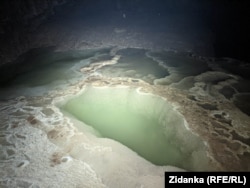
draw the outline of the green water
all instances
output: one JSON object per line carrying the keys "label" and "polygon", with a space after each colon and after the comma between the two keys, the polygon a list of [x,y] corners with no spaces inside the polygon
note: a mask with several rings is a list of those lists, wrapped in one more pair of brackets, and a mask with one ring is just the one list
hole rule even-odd
{"label": "green water", "polygon": [[[173,110],[171,106],[164,102],[161,98],[150,95],[140,95],[135,90],[129,89],[89,88],[80,95],[68,101],[62,108],[80,120],[96,129],[103,137],[113,139],[123,144],[131,149],[147,160],[157,165],[173,165],[184,168],[190,169],[194,169],[192,162],[193,158],[192,154],[194,150],[199,150],[200,141],[197,137],[191,138],[192,134],[183,126],[183,120],[181,116]],[[189,141],[190,146],[182,144]],[[167,117],[168,113],[170,117]]]}

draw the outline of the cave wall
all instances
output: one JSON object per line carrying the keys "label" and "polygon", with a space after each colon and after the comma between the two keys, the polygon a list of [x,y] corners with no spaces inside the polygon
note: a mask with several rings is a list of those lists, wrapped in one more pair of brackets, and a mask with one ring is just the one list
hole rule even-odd
{"label": "cave wall", "polygon": [[214,5],[210,20],[211,20],[210,26],[212,30],[215,34],[214,48],[215,56],[218,57],[229,57],[238,59],[244,61],[250,62],[249,43],[250,45],[250,0],[225,0],[223,1],[217,1]]}
{"label": "cave wall", "polygon": [[[0,65],[14,60],[20,55],[24,53],[30,49],[42,46],[42,41],[40,45],[38,40],[34,45],[34,35],[36,35],[39,30],[39,26],[43,23],[48,22],[50,18],[61,13],[66,15],[72,12],[69,11],[70,5],[84,5],[83,13],[85,11],[87,15],[95,10],[114,11],[129,11],[135,14],[144,14],[144,16],[156,13],[156,16],[160,12],[167,15],[172,14],[176,14],[189,15],[191,18],[200,17],[208,24],[215,37],[214,44],[214,53],[216,57],[232,57],[237,59],[250,61],[250,54],[247,47],[250,42],[249,12],[250,4],[249,0],[220,0],[206,0],[202,1],[198,0],[139,0],[24,0],[2,0],[0,3]],[[45,32],[43,35],[47,35]]]}
{"label": "cave wall", "polygon": [[38,47],[33,45],[33,40],[32,35],[36,32],[40,25],[46,21],[52,16],[59,12],[62,7],[70,3],[74,3],[74,0],[12,0],[2,0],[0,3],[0,65],[9,62],[13,61],[17,56],[25,52],[31,48]]}

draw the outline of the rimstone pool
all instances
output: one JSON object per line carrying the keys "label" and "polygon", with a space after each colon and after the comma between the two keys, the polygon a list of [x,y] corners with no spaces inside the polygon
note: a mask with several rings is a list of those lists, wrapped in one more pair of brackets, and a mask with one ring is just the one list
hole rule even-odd
{"label": "rimstone pool", "polygon": [[201,139],[188,130],[188,126],[185,120],[181,114],[177,112],[173,106],[161,97],[151,94],[142,93],[137,89],[126,87],[115,88],[109,87],[87,87],[81,94],[67,101],[61,108],[64,111],[68,112],[76,118],[85,123],[81,126],[91,126],[100,134],[95,134],[98,136],[115,140],[123,144],[135,152],[142,157],[156,165],[171,165],[190,170],[208,169],[208,158],[206,154],[206,148]]}
{"label": "rimstone pool", "polygon": [[[250,171],[250,157],[249,135],[250,120],[247,102],[249,97],[249,81],[240,76],[230,72],[233,61],[229,59],[202,59],[178,52],[164,51],[155,52],[143,49],[120,49],[115,47],[64,52],[50,51],[39,56],[33,52],[25,62],[18,67],[7,66],[1,69],[1,80],[3,84],[0,89],[0,149],[0,187],[96,187],[101,188],[112,187],[150,187],[159,188],[164,187],[164,172],[184,171]],[[245,70],[246,66],[242,63],[240,67]],[[14,72],[8,73],[9,68]]]}

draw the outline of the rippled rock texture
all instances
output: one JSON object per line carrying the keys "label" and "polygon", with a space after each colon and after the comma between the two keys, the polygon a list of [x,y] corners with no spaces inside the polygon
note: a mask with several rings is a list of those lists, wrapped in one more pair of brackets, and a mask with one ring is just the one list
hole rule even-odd
{"label": "rippled rock texture", "polygon": [[[217,59],[192,56],[188,53],[182,53],[174,51],[152,51],[143,49],[125,48],[107,48],[85,51],[73,51],[65,53],[51,51],[38,59],[32,58],[37,64],[29,63],[16,70],[4,80],[0,90],[0,144],[1,149],[0,160],[0,187],[143,187],[164,187],[164,172],[186,170],[205,171],[209,170],[220,171],[250,171],[250,157],[249,102],[249,81],[246,72],[250,70],[247,64],[233,59]],[[126,130],[126,124],[138,126],[143,130],[142,124],[146,124],[147,129],[151,129],[151,121],[154,126],[165,127],[165,131],[153,129],[147,133],[147,138],[152,133],[152,138],[156,143],[160,137],[166,140],[166,146],[170,145],[170,150],[166,147],[164,153],[170,152],[170,157],[175,152],[175,156],[180,157],[179,153],[191,163],[177,162],[152,163],[149,158],[145,157],[137,150],[118,139],[107,135],[109,131],[104,134],[101,130],[103,122],[107,127],[114,119],[116,123],[122,118],[122,114],[129,116],[138,115],[141,123],[123,121],[124,132],[132,130]],[[110,116],[105,119],[107,115],[116,113],[119,107],[125,108],[126,112],[122,112],[116,116],[118,120]],[[90,120],[82,117],[86,114],[92,116]],[[70,110],[72,103],[78,107]],[[96,113],[100,106],[103,113]],[[146,143],[146,147],[151,143],[149,138]],[[131,112],[127,113],[126,105]],[[169,134],[171,139],[165,138]],[[159,144],[164,147],[165,142]]]}

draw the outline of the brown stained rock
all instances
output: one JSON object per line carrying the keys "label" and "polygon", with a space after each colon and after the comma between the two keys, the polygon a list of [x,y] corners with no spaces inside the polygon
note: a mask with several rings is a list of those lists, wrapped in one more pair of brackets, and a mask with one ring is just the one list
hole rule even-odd
{"label": "brown stained rock", "polygon": [[196,104],[207,110],[218,110],[217,106],[213,104],[205,103],[198,103]]}
{"label": "brown stained rock", "polygon": [[61,152],[56,152],[54,153],[53,153],[50,159],[51,164],[49,165],[52,167],[56,166],[57,165],[61,164],[62,161],[61,160],[62,156],[63,158],[63,153]]}
{"label": "brown stained rock", "polygon": [[12,129],[17,128],[19,126],[18,123],[13,123],[11,126]]}
{"label": "brown stained rock", "polygon": [[47,133],[47,135],[49,139],[53,139],[57,138],[59,133],[61,133],[57,130],[54,129],[50,131]]}
{"label": "brown stained rock", "polygon": [[231,151],[235,152],[233,153],[238,153],[239,151],[242,147],[242,145],[240,143],[236,142],[231,142],[226,146],[231,149]]}
{"label": "brown stained rock", "polygon": [[26,120],[32,125],[34,125],[38,123],[38,120],[32,115],[30,115]]}
{"label": "brown stained rock", "polygon": [[250,167],[250,161],[249,163],[250,159],[250,152],[246,152],[241,155],[238,155],[239,158],[241,162],[242,171],[249,171]]}
{"label": "brown stained rock", "polygon": [[222,122],[213,121],[212,124],[213,128],[216,129],[223,129],[228,131],[229,129],[230,131],[230,126],[226,127],[228,126],[221,123]]}
{"label": "brown stained rock", "polygon": [[223,129],[215,129],[215,132],[219,134],[218,135],[225,137],[229,137],[230,135],[230,133],[229,133]]}
{"label": "brown stained rock", "polygon": [[62,142],[60,141],[65,141],[66,137],[67,139],[68,133],[68,132],[63,129],[58,128],[54,128],[56,129],[53,129],[47,133],[47,137],[51,140],[56,141]]}
{"label": "brown stained rock", "polygon": [[231,132],[232,138],[232,139],[240,141],[240,142],[245,144],[249,146],[250,146],[250,138],[249,137],[247,138],[244,137],[239,134],[235,131],[233,131]]}
{"label": "brown stained rock", "polygon": [[227,150],[226,144],[221,142],[227,142],[225,141],[220,142],[214,139],[214,140],[209,143],[211,151],[212,151],[213,157],[222,167],[223,170],[234,170],[239,167],[238,160],[233,153],[233,152]]}

